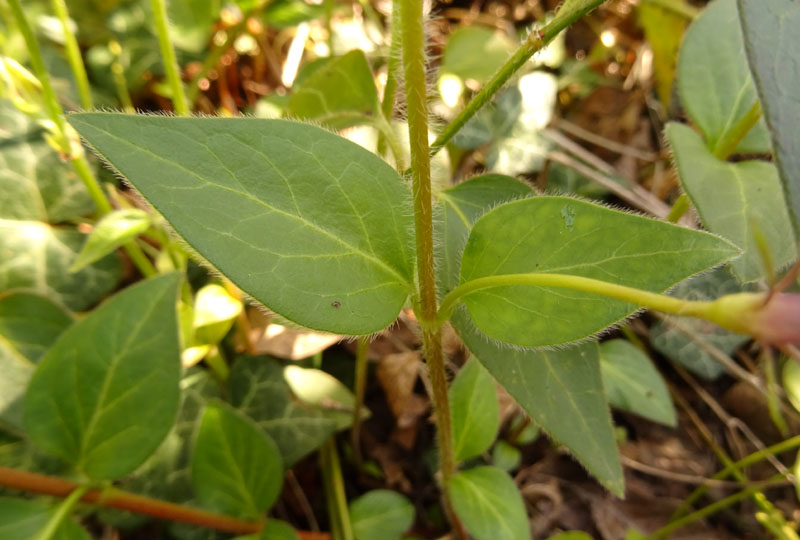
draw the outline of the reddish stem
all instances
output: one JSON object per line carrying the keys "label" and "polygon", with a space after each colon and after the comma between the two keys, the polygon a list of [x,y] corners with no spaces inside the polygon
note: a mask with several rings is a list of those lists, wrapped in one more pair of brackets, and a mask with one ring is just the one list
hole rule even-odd
{"label": "reddish stem", "polygon": [[[247,534],[261,532],[264,522],[247,521],[137,495],[113,488],[103,490],[89,489],[80,501],[107,507],[130,511],[159,518],[168,519],[202,526],[236,534]],[[73,482],[49,476],[2,467],[0,467],[0,485],[17,490],[60,497],[66,497],[80,486]],[[302,531],[296,531],[301,540],[329,540],[330,536],[326,533],[317,533]]]}

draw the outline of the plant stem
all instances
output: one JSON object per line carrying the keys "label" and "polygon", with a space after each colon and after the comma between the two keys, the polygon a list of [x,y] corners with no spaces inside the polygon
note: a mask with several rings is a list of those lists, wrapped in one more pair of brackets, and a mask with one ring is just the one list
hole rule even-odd
{"label": "plant stem", "polygon": [[355,540],[350,519],[341,467],[334,439],[330,438],[320,450],[320,458],[322,473],[325,478],[324,482],[326,486],[326,495],[332,527],[334,540]]}
{"label": "plant stem", "polygon": [[450,521],[459,537],[467,538],[463,528],[453,510],[449,497],[449,483],[455,472],[450,414],[447,387],[447,378],[442,347],[441,322],[436,320],[437,304],[435,279],[430,162],[430,153],[428,143],[428,115],[425,58],[425,44],[422,0],[395,0],[401,2],[401,32],[410,150],[416,241],[418,293],[414,300],[415,310],[422,329],[423,348],[430,376],[434,415],[436,419],[439,465],[441,476],[444,507]]}
{"label": "plant stem", "polygon": [[180,116],[187,116],[189,112],[178,65],[173,45],[170,40],[167,17],[166,8],[164,0],[151,0],[151,4],[153,13],[153,21],[155,26],[160,48],[166,76],[171,90],[174,109],[176,114]]}
{"label": "plant stem", "polygon": [[[115,488],[103,490],[90,489],[83,494],[79,500],[101,506],[130,511],[159,518],[169,519],[216,529],[237,534],[246,534],[259,532],[263,526],[262,523],[245,521],[167,502],[140,496],[122,491]],[[0,467],[0,485],[13,489],[59,497],[66,497],[80,487],[76,483],[48,476]]]}
{"label": "plant stem", "polygon": [[357,345],[355,365],[355,380],[354,384],[355,398],[351,434],[351,441],[356,464],[360,469],[362,462],[362,458],[360,444],[360,435],[361,413],[364,402],[367,372],[369,340],[363,337],[358,340]]}
{"label": "plant stem", "polygon": [[602,295],[663,312],[679,315],[703,317],[712,301],[688,301],[617,284],[580,276],[560,274],[529,273],[527,274],[510,274],[484,277],[468,281],[458,286],[446,296],[441,305],[437,319],[443,323],[451,316],[458,302],[465,296],[484,289],[516,285],[525,285],[564,288]]}
{"label": "plant stem", "polygon": [[135,110],[127,84],[124,72],[124,68],[121,61],[121,55],[122,51],[121,46],[116,40],[111,40],[108,45],[108,49],[112,56],[111,69],[114,85],[119,99],[126,113],[134,114]]}
{"label": "plant stem", "polygon": [[[535,29],[530,33],[517,50],[473,98],[459,114],[443,130],[431,146],[431,156],[439,152],[458,132],[502,87],[534,54],[543,48],[557,36],[561,31],[584,15],[601,5],[606,0],[585,0],[578,8],[566,10],[561,9],[553,20],[540,30]],[[574,1],[571,6],[575,5]]]}
{"label": "plant stem", "polygon": [[686,193],[682,193],[677,199],[673,205],[666,219],[668,222],[677,223],[689,209],[691,204],[688,196]]}
{"label": "plant stem", "polygon": [[726,133],[726,136],[716,141],[714,145],[711,149],[713,155],[719,159],[724,161],[734,153],[743,139],[756,124],[762,116],[762,109],[760,101],[756,101],[754,105],[740,118],[732,129]]}
{"label": "plant stem", "polygon": [[63,500],[56,511],[48,521],[44,528],[36,535],[35,540],[50,540],[55,537],[61,525],[70,514],[75,506],[89,489],[88,486],[78,486],[67,498]]}
{"label": "plant stem", "polygon": [[[401,26],[400,11],[401,6],[399,1],[393,1],[392,4],[390,46],[387,61],[387,77],[384,89],[383,98],[381,104],[381,110],[386,121],[390,126],[393,119],[393,115],[397,88],[399,64],[401,60],[402,50],[402,45],[400,31]],[[384,155],[386,144],[386,135],[381,131],[379,131],[377,146],[377,151],[379,155]],[[398,164],[396,168],[399,172],[405,170],[404,166],[402,167]]]}
{"label": "plant stem", "polygon": [[81,105],[85,109],[92,109],[92,99],[87,75],[76,37],[70,27],[68,10],[64,0],[51,0],[53,9],[61,23],[64,35],[67,58],[70,65],[77,84]]}

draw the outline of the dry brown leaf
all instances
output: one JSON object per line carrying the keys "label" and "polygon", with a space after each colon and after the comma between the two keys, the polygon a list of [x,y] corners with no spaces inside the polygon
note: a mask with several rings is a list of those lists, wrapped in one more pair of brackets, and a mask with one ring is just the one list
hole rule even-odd
{"label": "dry brown leaf", "polygon": [[259,310],[251,309],[248,313],[248,318],[250,325],[248,336],[256,354],[267,354],[281,358],[299,360],[319,353],[342,340],[345,336],[316,332],[308,330],[291,328],[270,322],[270,317]]}

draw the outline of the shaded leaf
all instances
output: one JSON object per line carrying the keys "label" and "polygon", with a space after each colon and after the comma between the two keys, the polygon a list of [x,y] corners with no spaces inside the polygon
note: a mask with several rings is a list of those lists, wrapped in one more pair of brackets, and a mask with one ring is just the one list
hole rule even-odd
{"label": "shaded leaf", "polygon": [[151,202],[187,241],[241,289],[288,319],[310,328],[345,334],[369,334],[392,323],[412,288],[411,218],[406,209],[410,190],[396,172],[381,159],[358,146],[317,127],[284,121],[248,118],[174,118],[96,113],[70,115],[69,122]]}
{"label": "shaded leaf", "polygon": [[121,276],[121,265],[118,257],[111,255],[76,273],[71,273],[67,270],[73,262],[86,236],[74,230],[55,228],[41,222],[29,221],[17,221],[0,219],[0,251],[3,255],[3,264],[0,268],[0,292],[16,289],[26,289],[57,301],[73,311],[82,311],[92,306],[115,287]]}
{"label": "shaded leaf", "polygon": [[338,58],[332,59],[304,80],[301,85],[293,90],[286,111],[287,115],[298,118],[316,120],[335,129],[341,129],[372,122],[383,118],[372,73],[362,50],[354,50]]}
{"label": "shaded leaf", "polygon": [[797,411],[800,411],[800,364],[795,360],[790,358],[784,363],[782,371],[782,383],[788,399]]}
{"label": "shaded leaf", "polygon": [[674,13],[652,2],[643,2],[638,5],[638,12],[640,23],[645,31],[645,36],[653,51],[653,74],[656,80],[658,96],[666,111],[670,108],[671,96],[677,61],[678,51],[686,24],[686,19],[682,15]]}
{"label": "shaded leaf", "polygon": [[796,98],[796,89],[800,87],[800,72],[797,68],[797,41],[796,30],[800,25],[800,11],[792,0],[738,0],[739,14],[745,42],[745,48],[758,93],[760,95],[765,118],[771,132],[776,162],[781,175],[783,189],[793,218],[795,237],[800,239],[800,136],[795,120],[800,117],[800,103]]}
{"label": "shaded leaf", "polygon": [[192,480],[197,499],[201,504],[224,514],[254,519],[259,517],[272,506],[280,492],[283,480],[283,465],[277,446],[255,423],[221,402],[214,402],[206,407],[196,439],[192,456]]}
{"label": "shaded leaf", "polygon": [[522,461],[522,454],[520,450],[514,446],[502,440],[497,441],[492,449],[491,460],[492,465],[507,472],[511,472],[519,467]]}
{"label": "shaded leaf", "polygon": [[673,151],[682,186],[696,208],[706,229],[727,238],[743,250],[743,255],[730,263],[740,280],[748,282],[767,278],[757,243],[757,233],[762,234],[776,269],[785,267],[797,257],[792,234],[792,230],[775,164],[769,162],[752,160],[733,163],[723,162],[712,155],[703,142],[700,136],[687,126],[671,122],[666,128],[666,134]]}
{"label": "shaded leaf", "polygon": [[649,359],[642,351],[627,341],[619,339],[613,339],[600,344],[600,365],[603,382],[609,403],[614,407],[672,427],[677,426],[677,419],[669,392],[661,376]]}
{"label": "shaded leaf", "polygon": [[[758,100],[755,87],[747,63],[735,0],[713,0],[689,27],[685,34],[678,60],[678,89],[681,101],[693,122],[698,125],[704,135],[709,148],[713,148],[718,141],[724,138],[737,123]],[[737,151],[759,153],[770,151],[770,141],[763,118],[750,131],[739,144]]]}
{"label": "shaded leaf", "polygon": [[449,397],[451,412],[453,435],[453,447],[454,457],[457,462],[479,455],[488,449],[494,441],[499,427],[499,408],[494,381],[477,360],[473,357],[461,369],[449,388]]}
{"label": "shaded leaf", "polygon": [[290,389],[283,376],[283,368],[272,359],[267,357],[240,357],[232,368],[229,380],[231,402],[249,417],[276,442],[279,448],[286,468],[290,468],[300,459],[320,446],[337,430],[336,422],[319,410],[293,399]]}
{"label": "shaded leaf", "polygon": [[[464,251],[461,267],[461,283],[488,276],[529,273],[559,273],[586,277],[659,293],[688,277],[726,261],[738,254],[738,250],[726,241],[710,234],[564,197],[541,196],[502,205],[490,211],[475,223]],[[567,343],[588,337],[618,322],[636,311],[639,306],[595,294],[560,288],[519,285],[508,285],[479,290],[463,298],[472,319],[481,331],[494,338],[517,345],[536,347]]]}
{"label": "shaded leaf", "polygon": [[73,320],[71,316],[64,308],[41,296],[31,293],[20,292],[0,295],[0,372],[4,373],[0,379],[0,421],[19,429],[22,425],[22,398],[35,367],[35,363],[56,340],[62,332],[72,324]]}
{"label": "shaded leaf", "polygon": [[[515,51],[515,44],[506,35],[483,26],[474,25],[459,27],[451,33],[445,46],[443,54],[440,72],[455,75],[463,80],[473,79],[481,83],[486,82],[509,57]],[[480,50],[480,54],[475,53]]]}
{"label": "shaded leaf", "polygon": [[[348,428],[352,423],[353,410],[356,403],[355,395],[341,382],[331,375],[321,370],[290,365],[284,368],[283,374],[285,379],[294,395],[305,403],[325,412],[326,416],[334,420],[338,429]],[[370,413],[364,406],[362,412],[362,418],[367,418]]]}
{"label": "shaded leaf", "polygon": [[92,479],[115,479],[134,470],[157,448],[172,426],[179,403],[179,350],[175,305],[180,275],[168,274],[144,281],[121,292],[63,333],[57,342],[41,360],[31,380],[25,400],[24,421],[27,433],[37,446],[66,460]]}
{"label": "shaded leaf", "polygon": [[104,216],[95,226],[86,241],[77,257],[69,268],[69,272],[76,272],[99,260],[148,229],[150,225],[150,219],[147,213],[138,209],[115,210]]}
{"label": "shaded leaf", "polygon": [[9,100],[1,99],[0,104],[0,216],[7,219],[34,220],[56,223],[77,218],[92,212],[95,208],[85,188],[70,165],[62,161],[54,150],[44,141],[42,129],[13,106]]}
{"label": "shaded leaf", "polygon": [[526,510],[521,494],[511,478],[503,471],[494,467],[484,466],[458,473],[451,479],[448,491],[456,514],[473,537],[477,540],[526,540],[532,538]]}
{"label": "shaded leaf", "polygon": [[[0,498],[0,538],[7,539],[27,539],[36,538],[38,533],[44,528],[58,508],[39,501],[16,498]],[[63,522],[54,535],[49,539],[54,540],[90,540],[89,534],[78,525],[73,519],[68,517]]]}
{"label": "shaded leaf", "polygon": [[412,526],[415,512],[414,507],[408,499],[400,493],[389,490],[372,490],[352,501],[349,506],[350,519],[352,524],[353,533],[356,540],[399,540],[404,532]]}

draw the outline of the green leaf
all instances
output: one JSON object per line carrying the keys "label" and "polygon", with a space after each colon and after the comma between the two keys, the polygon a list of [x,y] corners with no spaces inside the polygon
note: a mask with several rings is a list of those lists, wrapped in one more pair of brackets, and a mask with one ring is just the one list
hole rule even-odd
{"label": "green leaf", "polygon": [[686,18],[660,6],[653,2],[643,2],[638,5],[639,21],[644,31],[645,36],[653,51],[653,74],[656,80],[656,87],[659,99],[666,110],[670,109],[671,96],[676,67],[676,61],[679,48],[686,24]]}
{"label": "green leaf", "polygon": [[315,329],[344,334],[368,334],[384,328],[394,320],[412,289],[411,217],[408,208],[410,191],[398,174],[381,159],[353,143],[316,127],[284,121],[248,118],[174,118],[96,113],[70,115],[69,122],[160,211],[189,244],[247,293],[291,321]]}
{"label": "green leaf", "polygon": [[231,296],[224,287],[216,284],[207,284],[196,293],[193,314],[193,326],[195,330],[195,336],[194,345],[207,344],[214,345],[220,342],[231,328],[234,320],[243,310],[242,302]]}
{"label": "green leaf", "polygon": [[[568,448],[587,469],[614,493],[623,494],[623,481],[609,411],[602,385],[596,345],[562,351],[536,351],[505,346],[480,333],[471,322],[465,309],[459,308],[452,319],[452,323],[469,349],[540,427]],[[443,218],[436,221],[437,232],[444,245],[445,258],[439,266],[439,279],[443,292],[449,292],[458,282],[460,259],[472,224],[484,213],[498,204],[533,194],[527,186],[509,177],[487,175],[473,179],[441,192],[437,210],[442,212]]]}
{"label": "green leaf", "polygon": [[312,4],[302,0],[274,0],[268,4],[263,13],[263,17],[266,23],[270,26],[277,29],[284,29],[296,26],[303,22],[310,21],[324,16],[325,11],[323,5],[319,4]]}
{"label": "green leaf", "polygon": [[793,218],[795,236],[800,239],[800,136],[795,120],[800,117],[800,106],[796,91],[800,86],[800,71],[796,68],[797,56],[797,43],[796,30],[800,25],[800,12],[795,1],[789,0],[738,0],[739,13],[747,54],[758,93],[760,95],[765,118],[771,132],[776,162],[781,175],[783,190]]}
{"label": "green leaf", "polygon": [[731,263],[735,273],[744,283],[767,278],[758,247],[756,233],[762,233],[776,269],[784,267],[796,259],[796,251],[792,234],[792,229],[775,165],[769,162],[752,160],[733,163],[724,162],[714,157],[704,144],[700,136],[687,126],[671,122],[666,128],[666,135],[672,147],[682,186],[696,208],[706,229],[727,238],[743,250],[743,255]]}
{"label": "green leaf", "polygon": [[298,401],[292,395],[289,387],[283,375],[283,368],[274,360],[268,357],[240,357],[234,365],[229,378],[230,395],[232,404],[256,422],[259,427],[272,438],[279,447],[285,466],[289,468],[306,455],[320,447],[337,429],[336,421],[318,409]]}
{"label": "green leaf", "polygon": [[594,342],[563,350],[538,350],[510,348],[487,337],[474,328],[465,310],[460,308],[451,321],[467,347],[541,428],[552,438],[566,447],[584,467],[612,492],[620,496],[624,494],[624,482],[608,407],[600,373],[598,347]]}
{"label": "green leaf", "polygon": [[281,488],[283,479],[283,466],[278,448],[274,442],[248,418],[221,402],[208,404],[204,413],[196,440],[192,457],[192,479],[198,502],[212,509],[230,515],[253,519],[258,518],[275,503]]}
{"label": "green leaf", "polygon": [[354,49],[343,56],[329,61],[303,81],[301,85],[292,92],[286,111],[287,115],[298,118],[315,120],[327,125],[334,129],[342,129],[383,119],[373,76],[363,51]]}
{"label": "green leaf", "polygon": [[514,51],[516,44],[506,35],[486,27],[474,25],[460,27],[451,33],[444,50],[440,72],[444,74],[457,75],[461,80],[472,79],[482,83],[486,82],[509,57]]}
{"label": "green leaf", "polygon": [[[294,395],[304,403],[323,411],[325,415],[335,421],[337,429],[344,429],[351,426],[356,399],[354,394],[340,381],[331,375],[321,370],[290,365],[284,368],[283,376]],[[368,418],[371,413],[368,409],[362,407],[362,418]]]}
{"label": "green leaf", "polygon": [[95,226],[77,257],[69,268],[69,272],[76,272],[101,259],[148,229],[150,225],[150,219],[147,213],[138,209],[115,210],[104,216]]}
{"label": "green leaf", "polygon": [[64,308],[41,296],[31,293],[20,292],[0,295],[0,371],[3,375],[0,379],[0,421],[19,429],[22,425],[22,398],[35,367],[35,363],[56,340],[61,333],[72,324],[73,320],[71,316]]}
{"label": "green leaf", "polygon": [[41,360],[31,380],[25,400],[24,421],[27,433],[37,446],[73,464],[83,473],[95,480],[116,479],[134,470],[157,448],[172,426],[179,403],[179,349],[175,305],[180,275],[168,274],[136,284],[116,295],[66,331]]}
{"label": "green leaf", "polygon": [[167,4],[168,17],[170,21],[170,39],[178,48],[195,53],[202,53],[208,46],[209,37],[220,14],[221,0],[170,0]]}
{"label": "green leaf", "polygon": [[784,364],[782,370],[782,383],[788,399],[797,411],[800,411],[800,365],[794,358],[789,358]]}
{"label": "green leaf", "polygon": [[[461,284],[483,277],[523,273],[557,273],[586,277],[644,290],[661,293],[685,278],[726,261],[738,254],[738,250],[726,241],[707,233],[688,229],[566,197],[541,196],[502,205],[487,213],[475,223],[464,251],[461,267]],[[635,312],[639,306],[595,294],[568,289],[522,285],[505,285],[477,291],[462,298],[479,330],[494,338],[517,345],[533,347],[558,345],[586,338],[616,323]]]}
{"label": "green leaf", "polygon": [[298,534],[292,526],[283,521],[275,519],[268,519],[265,524],[264,527],[260,533],[237,537],[233,540],[299,540]]}
{"label": "green leaf", "polygon": [[44,141],[42,129],[13,106],[10,101],[3,99],[0,103],[0,216],[7,219],[34,220],[56,223],[75,219],[92,212],[95,208],[85,188],[70,165],[62,161],[54,150]]}
{"label": "green leaf", "polygon": [[438,268],[438,287],[443,293],[447,293],[458,285],[460,261],[461,255],[472,225],[480,216],[491,208],[505,202],[530,196],[533,192],[530,187],[512,177],[495,174],[486,174],[471,179],[439,192],[436,212],[441,214],[441,218],[435,221],[436,232],[443,246],[444,256]]}
{"label": "green leaf", "polygon": [[[41,529],[45,527],[52,515],[56,512],[56,508],[40,501],[28,500],[17,498],[0,498],[0,538],[7,539],[28,539],[35,538]],[[67,518],[63,522],[51,540],[89,540],[90,536],[71,518]]]}
{"label": "green leaf", "polygon": [[477,540],[526,540],[532,538],[526,510],[520,493],[513,481],[504,471],[493,467],[484,466],[475,468],[456,474],[447,487],[456,514],[473,537]]}
{"label": "green leaf", "polygon": [[502,440],[497,441],[492,449],[491,462],[492,465],[505,471],[510,472],[516,469],[520,466],[522,459],[522,453],[518,448]]}
{"label": "green leaf", "polygon": [[661,376],[644,353],[629,342],[621,339],[613,339],[600,344],[600,364],[603,381],[609,403],[614,407],[672,427],[677,426],[677,419],[669,392]]}
{"label": "green leaf", "polygon": [[[713,0],[691,25],[685,34],[678,60],[678,88],[682,103],[692,120],[702,130],[709,148],[713,148],[718,141],[725,138],[737,123],[758,100],[755,87],[747,63],[742,35],[737,13],[736,0]],[[763,118],[743,139],[736,150],[741,153],[764,153],[770,151],[770,141]],[[774,57],[769,60],[774,63]]]}
{"label": "green leaf", "polygon": [[[690,332],[721,351],[728,356],[751,338],[721,328],[713,323],[699,319],[672,317],[665,321],[660,321],[651,327],[651,343],[656,350],[681,364],[694,373],[708,380],[714,380],[724,372],[724,368],[707,349],[700,345],[696,339],[692,339],[686,332]],[[691,300],[708,301],[729,294],[755,291],[757,287],[753,285],[743,285],[733,275],[728,265],[702,274],[678,285],[669,292],[671,296]]]}
{"label": "green leaf", "polygon": [[389,490],[372,490],[352,501],[349,506],[350,517],[354,536],[356,540],[399,540],[402,536],[413,524],[415,511],[414,507],[406,497],[399,493]]}
{"label": "green leaf", "polygon": [[455,460],[459,462],[481,454],[489,448],[494,441],[499,427],[499,408],[494,381],[489,374],[476,359],[472,358],[461,369],[449,389],[453,435],[453,449]]}
{"label": "green leaf", "polygon": [[0,292],[16,289],[25,289],[53,299],[74,311],[82,311],[92,306],[115,287],[121,277],[121,265],[118,257],[113,255],[105,258],[77,273],[71,273],[67,270],[73,262],[86,236],[72,229],[55,228],[41,222],[5,220],[0,218],[0,251],[3,255],[4,264],[0,268]]}

